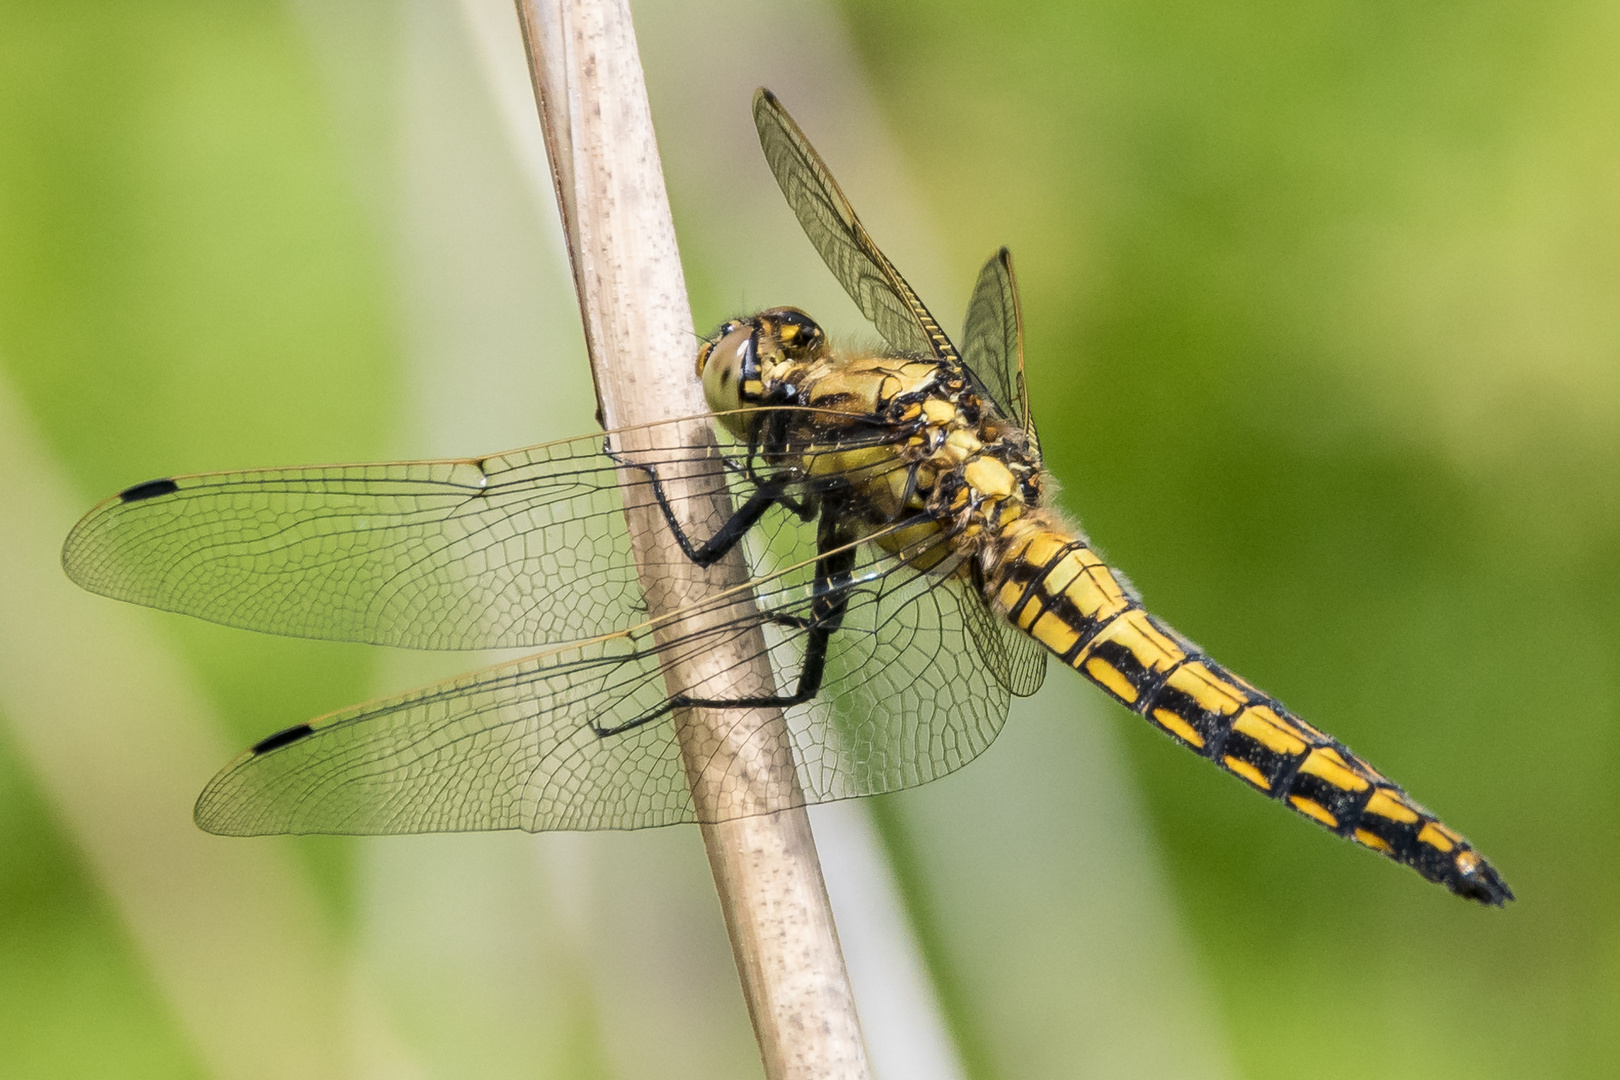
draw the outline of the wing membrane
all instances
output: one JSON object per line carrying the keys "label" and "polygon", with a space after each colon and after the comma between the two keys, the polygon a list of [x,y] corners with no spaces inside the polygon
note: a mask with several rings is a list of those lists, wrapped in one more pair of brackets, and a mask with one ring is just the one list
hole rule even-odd
{"label": "wing membrane", "polygon": [[[743,635],[768,656],[778,687],[792,687],[804,661],[806,630],[769,617],[810,613],[809,565],[788,567],[755,588],[767,613],[658,643],[647,626],[439,683],[420,691],[348,709],[269,739],[228,766],[205,788],[196,808],[197,823],[211,832],[241,834],[329,832],[370,834],[517,828],[529,830],[635,828],[693,820],[696,816],[671,714],[610,734],[598,734],[656,713],[666,698],[665,676],[676,664],[712,653]],[[961,767],[988,746],[1005,722],[1008,692],[971,657],[963,633],[965,606],[978,600],[959,585],[864,551],[850,582],[841,589],[849,604],[843,629],[834,635],[821,695],[788,711],[785,720],[794,750],[792,771],[772,748],[781,744],[758,710],[728,710],[732,726],[721,733],[728,752],[705,756],[731,771],[705,776],[717,820],[918,785]],[[772,692],[723,671],[685,692],[730,696]]]}
{"label": "wing membrane", "polygon": [[1002,413],[1023,427],[1030,440],[1031,451],[1040,451],[1034,423],[1029,407],[1024,367],[1021,312],[1009,250],[1003,248],[985,264],[978,277],[968,307],[962,341],[962,361],[986,389]]}
{"label": "wing membrane", "polygon": [[969,611],[982,604],[957,576],[942,578],[900,567],[867,588],[859,604],[854,603],[828,660],[829,680],[822,697],[788,713],[803,785],[815,802],[892,791],[927,783],[962,767],[988,747],[1006,722],[1009,692],[982,664],[965,633]]}
{"label": "wing membrane", "polygon": [[956,360],[956,351],[911,288],[873,242],[817,152],[774,95],[762,88],[755,95],[754,115],[765,157],[785,196],[814,247],[866,317],[872,321],[887,342],[900,352]]}
{"label": "wing membrane", "polygon": [[242,755],[208,783],[194,813],[199,827],[218,834],[324,833],[373,834],[502,829],[629,828],[693,820],[692,804],[671,724],[646,725],[607,740],[594,734],[587,710],[605,714],[618,707],[655,707],[664,695],[655,654],[609,655],[598,644],[566,658],[535,659],[465,675],[410,694],[350,708],[312,722],[309,734],[272,749]]}
{"label": "wing membrane", "polygon": [[1038,642],[1013,628],[1008,622],[989,609],[975,591],[963,587],[962,615],[979,656],[1001,685],[1015,696],[1026,697],[1036,693],[1045,680],[1047,652]]}
{"label": "wing membrane", "polygon": [[[184,477],[137,486],[97,507],[76,526],[64,546],[63,563],[71,579],[97,593],[234,626],[286,635],[443,650],[544,646],[590,637],[635,624],[644,617],[641,580],[630,550],[624,510],[653,503],[652,474],[721,477],[747,488],[742,461],[697,438],[685,424],[660,424],[625,432],[573,439],[481,459],[265,470]],[[707,539],[722,523],[712,504],[673,507],[695,540]],[[783,513],[760,527],[785,529]]]}
{"label": "wing membrane", "polygon": [[[958,352],[918,296],[872,240],[816,150],[772,92],[762,88],[754,96],[754,116],[766,160],[813,247],[856,304],[890,345],[903,354],[926,355],[960,365]],[[964,369],[981,395],[995,402],[996,398],[971,369]]]}

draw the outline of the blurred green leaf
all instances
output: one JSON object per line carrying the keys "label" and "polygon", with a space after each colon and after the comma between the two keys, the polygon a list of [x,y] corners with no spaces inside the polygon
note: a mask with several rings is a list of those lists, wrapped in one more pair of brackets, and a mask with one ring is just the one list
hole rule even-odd
{"label": "blurred green leaf", "polygon": [[1049,463],[1095,540],[1138,581],[1151,605],[1229,664],[1356,748],[1461,828],[1498,862],[1522,899],[1503,913],[1477,911],[1303,827],[1118,713],[1243,1068],[1252,1076],[1599,1076],[1620,1042],[1600,1003],[1617,1000],[1616,799],[1620,464],[1620,141],[1613,139],[1620,29],[1606,5],[1282,5],[855,3],[845,5],[869,68],[963,261],[1006,241],[1021,261],[1035,406]]}

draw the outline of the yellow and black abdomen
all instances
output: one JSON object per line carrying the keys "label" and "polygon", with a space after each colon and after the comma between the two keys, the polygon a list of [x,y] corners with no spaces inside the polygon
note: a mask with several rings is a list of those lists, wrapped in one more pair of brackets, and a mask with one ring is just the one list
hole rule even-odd
{"label": "yellow and black abdomen", "polygon": [[1083,541],[1049,522],[1033,521],[1011,531],[988,578],[993,600],[1012,622],[1112,696],[1186,746],[1261,791],[1338,834],[1405,864],[1462,896],[1495,906],[1513,898],[1510,888],[1472,846],[1342,744],[1291,714],[1279,702],[1228,672],[1148,612],[1112,570]]}

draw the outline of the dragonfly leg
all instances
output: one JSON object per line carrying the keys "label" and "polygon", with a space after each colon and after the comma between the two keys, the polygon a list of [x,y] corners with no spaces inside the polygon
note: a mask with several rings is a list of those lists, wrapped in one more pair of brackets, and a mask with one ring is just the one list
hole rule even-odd
{"label": "dragonfly leg", "polygon": [[765,621],[804,630],[806,634],[806,645],[797,685],[792,694],[729,698],[705,698],[679,693],[660,706],[632,720],[606,728],[593,725],[594,734],[604,738],[638,728],[677,709],[686,708],[733,708],[790,707],[810,700],[820,692],[831,635],[840,629],[848,606],[848,595],[855,558],[854,548],[837,526],[835,514],[823,513],[818,537],[818,555],[809,617],[767,613]]}
{"label": "dragonfly leg", "polygon": [[[625,460],[610,449],[606,452],[623,467],[637,469],[647,474],[655,500],[668,526],[685,556],[700,567],[708,567],[725,556],[759,520],[771,506],[783,500],[783,494],[776,485],[764,482],[753,492],[741,508],[735,511],[713,536],[701,543],[694,543],[681,526],[665,493],[655,467]],[[796,506],[790,508],[802,513]]]}

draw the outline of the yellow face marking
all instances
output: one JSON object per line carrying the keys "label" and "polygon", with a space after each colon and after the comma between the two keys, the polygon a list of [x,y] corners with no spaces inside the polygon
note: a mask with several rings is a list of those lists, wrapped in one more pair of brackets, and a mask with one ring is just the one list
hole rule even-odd
{"label": "yellow face marking", "polygon": [[1234,729],[1253,739],[1273,752],[1291,756],[1303,752],[1307,744],[1295,731],[1272,710],[1264,706],[1251,706],[1242,713],[1234,724]]}
{"label": "yellow face marking", "polygon": [[1375,834],[1367,830],[1358,828],[1354,832],[1354,839],[1365,846],[1386,854],[1393,850],[1390,844]]}
{"label": "yellow face marking", "polygon": [[1419,842],[1424,843],[1442,852],[1450,852],[1455,845],[1435,823],[1431,822],[1426,824],[1419,832],[1417,838]]}
{"label": "yellow face marking", "polygon": [[1030,632],[1039,641],[1060,655],[1066,654],[1079,639],[1079,634],[1056,615],[1046,611],[1034,625]]}
{"label": "yellow face marking", "polygon": [[743,397],[758,397],[763,394],[763,383],[759,380],[755,379],[753,380],[747,380],[742,383],[741,389]]}
{"label": "yellow face marking", "polygon": [[1183,740],[1200,749],[1204,746],[1204,739],[1190,724],[1177,714],[1165,709],[1154,709],[1153,718],[1162,726]]}
{"label": "yellow face marking", "polygon": [[1195,662],[1179,667],[1167,680],[1167,685],[1187,695],[1205,712],[1220,715],[1230,715],[1242,708],[1245,702],[1242,694],[1223,682],[1203,664]]}
{"label": "yellow face marking", "polygon": [[997,499],[1005,499],[1011,496],[1015,485],[1015,480],[1010,470],[1000,461],[987,457],[980,457],[971,461],[963,471],[963,477],[969,485],[984,496]]}
{"label": "yellow face marking", "polygon": [[1127,703],[1134,703],[1138,695],[1135,687],[1116,668],[1099,658],[1092,658],[1085,663],[1085,671],[1099,683]]}
{"label": "yellow face marking", "polygon": [[1230,771],[1248,781],[1261,790],[1270,791],[1270,785],[1264,775],[1254,766],[1247,762],[1232,756],[1225,756],[1222,761]]}
{"label": "yellow face marking", "polygon": [[1379,789],[1373,794],[1364,807],[1364,813],[1371,813],[1404,824],[1415,823],[1419,818],[1418,814],[1386,789]]}
{"label": "yellow face marking", "polygon": [[1124,592],[1107,568],[1099,565],[1088,569],[1077,577],[1064,593],[1068,599],[1086,617],[1094,620],[1104,618],[1124,609],[1129,605]]}
{"label": "yellow face marking", "polygon": [[1364,790],[1369,786],[1369,781],[1348,768],[1339,754],[1330,747],[1314,749],[1299,768],[1301,773],[1315,776],[1344,791],[1357,792]]}
{"label": "yellow face marking", "polygon": [[1295,809],[1332,829],[1336,829],[1338,825],[1337,818],[1325,808],[1313,800],[1299,796],[1289,796],[1288,801]]}

